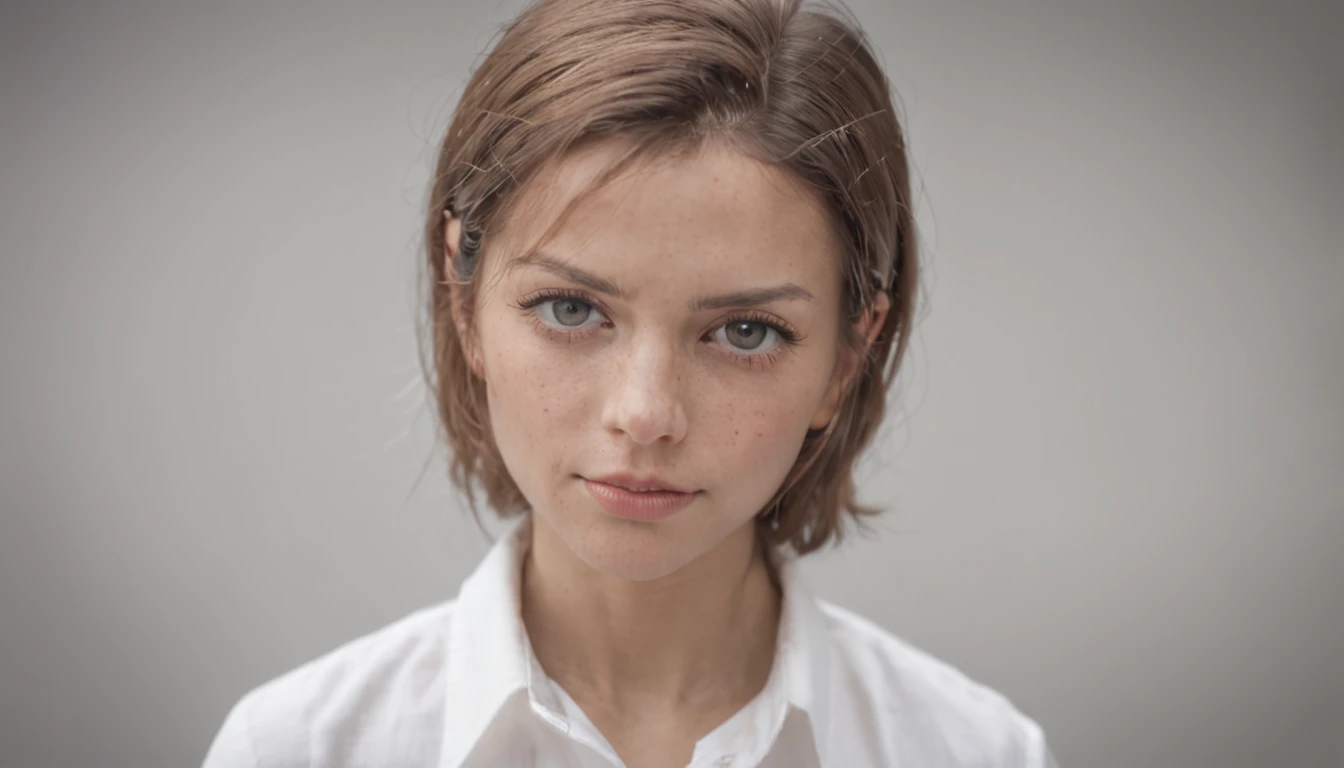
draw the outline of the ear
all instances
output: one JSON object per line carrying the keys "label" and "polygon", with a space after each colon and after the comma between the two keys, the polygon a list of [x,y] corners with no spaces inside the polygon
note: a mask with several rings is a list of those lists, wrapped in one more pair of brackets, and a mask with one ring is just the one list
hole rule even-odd
{"label": "ear", "polygon": [[869,350],[884,326],[891,303],[886,292],[880,292],[865,310],[862,316],[855,324],[855,330],[862,340],[862,349],[858,352],[842,344],[829,386],[809,425],[809,429],[818,430],[825,429],[834,417],[840,406],[842,397],[853,377],[862,371]]}
{"label": "ear", "polygon": [[455,263],[461,248],[462,222],[449,211],[445,211],[444,238],[444,274],[449,286],[450,302],[453,321],[459,341],[473,374],[479,378],[483,378],[482,369],[476,348],[474,328],[471,323],[471,316],[467,309],[467,298]]}

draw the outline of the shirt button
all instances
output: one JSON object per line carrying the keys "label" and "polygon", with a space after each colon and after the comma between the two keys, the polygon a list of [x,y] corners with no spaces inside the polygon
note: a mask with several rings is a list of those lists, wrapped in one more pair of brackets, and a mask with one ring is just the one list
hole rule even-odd
{"label": "shirt button", "polygon": [[718,758],[714,763],[715,768],[728,768],[734,761],[734,755],[725,755]]}

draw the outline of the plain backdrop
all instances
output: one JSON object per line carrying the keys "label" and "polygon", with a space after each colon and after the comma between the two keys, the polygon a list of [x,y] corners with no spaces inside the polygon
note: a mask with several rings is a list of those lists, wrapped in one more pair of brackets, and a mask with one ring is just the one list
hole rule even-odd
{"label": "plain backdrop", "polygon": [[[1341,256],[1341,12],[1335,3],[854,1],[851,5],[887,66],[910,137],[926,265],[924,310],[888,429],[863,467],[863,497],[890,510],[873,532],[808,561],[816,593],[856,610],[1004,693],[1041,724],[1065,767],[1344,766],[1344,260]],[[9,4],[0,33],[0,766],[178,766],[198,764],[229,706],[249,688],[422,606],[451,598],[489,545],[448,483],[420,383],[413,324],[422,202],[436,144],[472,67],[520,2],[423,3]]]}

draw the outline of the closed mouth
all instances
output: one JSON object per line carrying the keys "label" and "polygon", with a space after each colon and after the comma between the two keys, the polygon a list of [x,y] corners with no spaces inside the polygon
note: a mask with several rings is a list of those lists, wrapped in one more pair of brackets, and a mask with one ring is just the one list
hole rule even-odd
{"label": "closed mouth", "polygon": [[684,494],[694,493],[694,491],[683,490],[670,483],[654,478],[634,478],[627,476],[612,475],[603,477],[583,478],[591,481],[608,485],[631,492],[652,494],[657,493]]}

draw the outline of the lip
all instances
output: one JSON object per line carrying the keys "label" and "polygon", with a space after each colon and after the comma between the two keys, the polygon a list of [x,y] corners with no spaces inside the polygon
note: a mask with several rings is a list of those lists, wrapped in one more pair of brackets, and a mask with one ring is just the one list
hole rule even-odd
{"label": "lip", "polygon": [[[698,492],[686,491],[655,477],[640,478],[628,475],[609,475],[598,478],[582,478],[585,489],[604,509],[613,515],[632,520],[655,521],[668,518],[685,508],[696,496]],[[645,490],[631,490],[632,488],[649,489]]]}
{"label": "lip", "polygon": [[584,477],[588,480],[636,492],[663,491],[677,493],[692,493],[694,492],[663,480],[656,475],[640,476],[621,473],[595,477]]}

